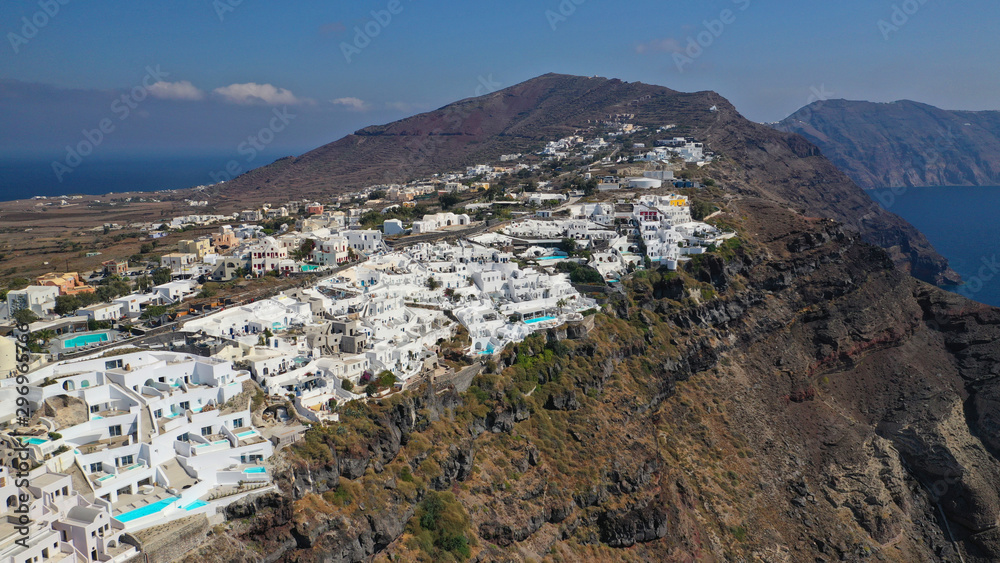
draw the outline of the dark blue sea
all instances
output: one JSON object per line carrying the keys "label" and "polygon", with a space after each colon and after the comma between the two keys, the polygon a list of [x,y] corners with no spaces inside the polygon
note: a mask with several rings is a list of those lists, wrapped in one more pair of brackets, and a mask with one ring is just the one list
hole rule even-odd
{"label": "dark blue sea", "polygon": [[229,154],[212,154],[214,155],[99,158],[95,157],[85,160],[70,172],[64,174],[61,182],[53,171],[52,159],[0,157],[0,201],[25,199],[38,195],[50,196],[80,194],[95,195],[133,191],[153,191],[186,188],[214,183],[210,174],[224,170],[228,161],[237,155]]}
{"label": "dark blue sea", "polygon": [[904,218],[925,234],[938,252],[948,259],[951,267],[963,277],[965,284],[951,289],[974,300],[994,306],[1000,306],[1000,219],[1000,187],[927,187],[923,188],[902,188],[874,190],[867,192],[886,209]]}

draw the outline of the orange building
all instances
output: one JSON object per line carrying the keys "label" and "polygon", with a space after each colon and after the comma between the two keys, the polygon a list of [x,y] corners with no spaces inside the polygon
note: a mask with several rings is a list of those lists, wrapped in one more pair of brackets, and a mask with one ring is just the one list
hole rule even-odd
{"label": "orange building", "polygon": [[53,286],[58,287],[60,295],[73,295],[81,293],[91,293],[95,292],[95,288],[87,285],[85,283],[77,272],[60,273],[49,273],[36,278],[36,285],[45,286]]}
{"label": "orange building", "polygon": [[102,263],[103,269],[105,275],[127,275],[129,271],[128,261],[109,260]]}

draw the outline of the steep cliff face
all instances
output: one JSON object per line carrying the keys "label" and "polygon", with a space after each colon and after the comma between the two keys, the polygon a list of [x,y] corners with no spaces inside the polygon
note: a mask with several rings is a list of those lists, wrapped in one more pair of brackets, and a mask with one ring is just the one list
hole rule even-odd
{"label": "steep cliff face", "polygon": [[1000,111],[949,111],[925,104],[905,100],[886,104],[843,100],[815,101],[775,125],[778,130],[799,134],[818,146],[827,157],[859,185],[867,189],[908,186],[1000,186]]}
{"label": "steep cliff face", "polygon": [[[679,274],[655,272],[638,276],[608,303],[589,336],[576,340],[534,337],[501,353],[499,373],[479,376],[467,393],[427,388],[367,406],[351,405],[339,426],[311,432],[279,479],[286,495],[272,495],[230,509],[228,529],[189,561],[204,559],[291,561],[460,560],[464,544],[474,560],[806,561],[823,560],[960,561],[990,561],[1000,558],[998,482],[1000,312],[926,285],[896,270],[887,254],[832,221],[810,218],[758,198],[741,198],[727,217],[745,232],[743,247],[698,258]],[[423,516],[429,491],[442,491],[456,500],[465,542],[430,542]]]}

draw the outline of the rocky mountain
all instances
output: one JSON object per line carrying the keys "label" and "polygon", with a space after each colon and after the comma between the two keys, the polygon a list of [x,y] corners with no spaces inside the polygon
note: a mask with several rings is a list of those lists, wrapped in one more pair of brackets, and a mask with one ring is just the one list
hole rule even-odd
{"label": "rocky mountain", "polygon": [[[337,424],[310,429],[302,441],[285,451],[273,473],[283,492],[247,497],[229,506],[201,549],[187,555],[185,561],[769,561],[878,561],[986,563],[1000,558],[1000,311],[926,284],[895,267],[893,253],[866,242],[849,223],[822,218],[820,213],[850,215],[861,193],[803,138],[748,125],[717,95],[663,93],[722,157],[713,172],[723,188],[705,189],[703,196],[724,210],[716,219],[739,231],[739,240],[693,259],[677,272],[642,271],[604,294],[601,310],[584,321],[537,334],[484,363],[484,372],[467,385],[429,384],[379,400],[344,405]],[[458,341],[441,343],[444,350],[460,349]]]}
{"label": "rocky mountain", "polygon": [[659,86],[611,79],[550,74],[480,97],[463,100],[436,110],[386,125],[369,127],[296,158],[287,158],[248,173],[218,187],[218,205],[239,208],[248,200],[270,198],[277,192],[283,197],[320,198],[349,188],[414,179],[496,159],[503,154],[537,151],[545,142],[588,129],[598,121],[625,114],[635,124],[653,127],[676,123],[678,132],[706,141],[708,148],[723,156],[713,164],[735,194],[764,197],[810,215],[838,220],[859,231],[866,241],[884,247],[899,266],[916,277],[936,283],[956,281],[957,276],[921,233],[897,216],[882,209],[821,154],[818,148],[799,137],[745,120],[730,102],[713,92],[681,93]]}
{"label": "rocky mountain", "polygon": [[622,292],[611,292],[590,333],[573,326],[538,335],[505,350],[467,390],[427,386],[383,400],[345,406],[338,424],[311,430],[277,473],[284,494],[270,494],[234,503],[203,549],[185,559],[240,561],[829,561],[984,562],[1000,559],[1000,440],[1000,312],[923,283],[895,269],[887,254],[836,222],[806,216],[762,198],[735,199],[722,219],[740,228],[743,243],[700,257],[677,273],[647,272],[626,282]]}
{"label": "rocky mountain", "polygon": [[885,103],[839,100],[816,101],[774,125],[778,130],[799,134],[818,146],[827,157],[859,185],[867,189],[874,188],[913,186],[1000,186],[1000,111],[950,111],[911,101]]}

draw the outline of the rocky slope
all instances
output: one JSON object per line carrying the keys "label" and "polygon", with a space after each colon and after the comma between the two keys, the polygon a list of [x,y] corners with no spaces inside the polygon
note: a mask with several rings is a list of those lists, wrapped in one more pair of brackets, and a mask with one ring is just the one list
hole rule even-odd
{"label": "rocky slope", "polygon": [[[310,432],[279,479],[285,494],[265,496],[230,508],[228,524],[187,561],[448,561],[581,561],[865,561],[990,561],[1000,559],[998,429],[1000,422],[1000,312],[919,282],[894,268],[888,255],[835,222],[813,218],[754,196],[731,200],[725,219],[740,228],[745,244],[703,256],[678,273],[648,272],[627,283],[627,290],[610,298],[590,335],[574,340],[537,336],[502,352],[496,374],[480,375],[467,393],[427,387],[371,405],[349,405],[340,425]],[[454,525],[443,537],[427,501],[434,498]]]}
{"label": "rocky slope", "polygon": [[457,102],[440,109],[386,125],[369,127],[296,158],[288,158],[248,173],[220,186],[217,199],[220,208],[242,209],[246,201],[274,196],[321,198],[348,188],[409,180],[497,159],[503,154],[536,152],[545,142],[583,131],[612,116],[628,115],[631,122],[653,128],[668,124],[679,125],[675,133],[695,136],[724,157],[716,165],[732,173],[727,184],[744,194],[759,196],[797,208],[808,214],[838,220],[859,231],[867,241],[887,249],[897,265],[919,278],[936,283],[957,282],[957,276],[919,231],[897,216],[882,209],[822,155],[817,148],[795,135],[785,134],[744,119],[729,102],[714,92],[681,93],[659,86],[608,79],[549,74],[493,93]]}
{"label": "rocky slope", "polygon": [[865,188],[928,186],[1000,186],[1000,111],[950,111],[911,101],[880,103],[841,100],[815,101],[775,125],[778,130],[800,134],[819,147],[825,155],[859,185]]}

